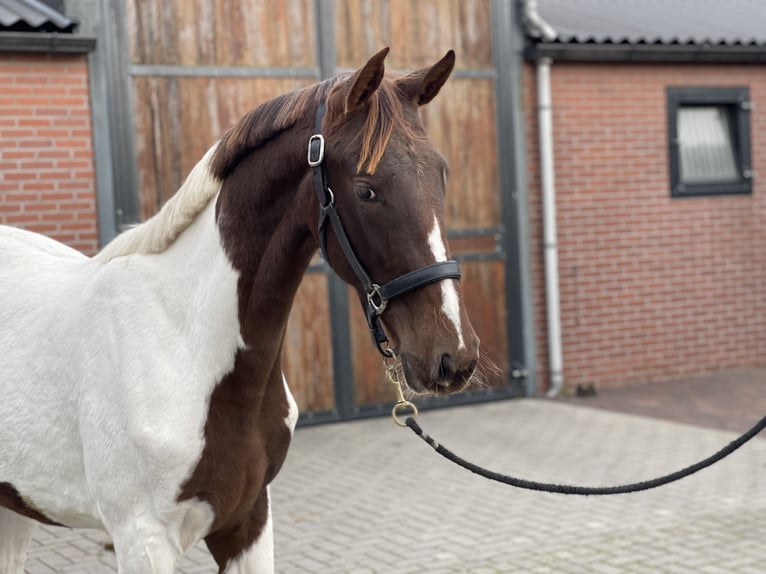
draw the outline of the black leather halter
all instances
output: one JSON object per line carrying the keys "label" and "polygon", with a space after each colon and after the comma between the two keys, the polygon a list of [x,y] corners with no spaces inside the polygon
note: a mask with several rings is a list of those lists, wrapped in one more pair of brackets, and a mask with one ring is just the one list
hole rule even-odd
{"label": "black leather halter", "polygon": [[310,138],[308,144],[308,163],[312,170],[314,185],[319,201],[320,213],[318,231],[321,252],[324,259],[329,263],[327,248],[327,220],[331,224],[337,240],[347,260],[366,293],[366,301],[363,305],[367,322],[378,350],[385,357],[393,357],[393,351],[385,345],[388,340],[378,318],[384,311],[389,301],[403,294],[445,279],[460,279],[461,275],[458,263],[453,260],[434,263],[402,275],[382,285],[375,283],[364,268],[355,253],[341,222],[336,208],[334,195],[328,185],[325,158],[325,141],[320,131],[325,109],[324,103],[320,103],[316,113],[315,132]]}

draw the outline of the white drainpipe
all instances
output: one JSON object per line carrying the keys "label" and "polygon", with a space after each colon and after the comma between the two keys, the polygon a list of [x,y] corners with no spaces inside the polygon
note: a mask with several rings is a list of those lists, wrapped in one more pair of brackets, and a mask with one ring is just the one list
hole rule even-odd
{"label": "white drainpipe", "polygon": [[552,106],[550,76],[552,60],[548,58],[541,58],[537,64],[537,99],[541,179],[543,203],[544,253],[548,343],[549,351],[550,387],[546,395],[551,398],[557,396],[563,388],[563,358],[561,333],[557,235],[555,181],[552,122]]}
{"label": "white drainpipe", "polygon": [[[537,102],[543,213],[545,277],[550,384],[547,396],[551,398],[557,396],[563,390],[563,357],[561,335],[560,302],[559,284],[554,162],[552,120],[552,104],[550,78],[552,58],[541,58],[537,63]],[[553,41],[557,36],[555,29],[542,19],[538,11],[538,0],[524,0],[524,16],[528,33],[545,41]]]}

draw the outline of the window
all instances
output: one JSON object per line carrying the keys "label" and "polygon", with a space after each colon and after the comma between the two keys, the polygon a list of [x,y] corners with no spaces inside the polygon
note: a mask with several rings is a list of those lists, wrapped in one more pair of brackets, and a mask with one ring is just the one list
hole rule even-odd
{"label": "window", "polygon": [[751,193],[750,139],[749,88],[695,87],[691,88],[667,88],[671,195],[675,197],[702,195],[735,194]]}

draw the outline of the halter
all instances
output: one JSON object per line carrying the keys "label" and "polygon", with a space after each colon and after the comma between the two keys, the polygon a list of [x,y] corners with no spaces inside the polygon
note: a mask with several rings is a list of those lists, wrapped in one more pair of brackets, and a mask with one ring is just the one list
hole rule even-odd
{"label": "halter", "polygon": [[308,163],[312,170],[314,185],[319,201],[320,213],[318,231],[320,247],[323,258],[329,263],[327,248],[327,221],[329,220],[337,240],[348,262],[366,294],[366,303],[362,303],[368,325],[377,348],[382,355],[387,358],[393,357],[393,352],[387,345],[388,339],[381,325],[379,317],[385,310],[390,300],[409,292],[445,279],[460,279],[461,275],[458,263],[453,260],[434,263],[404,274],[382,285],[374,282],[361,264],[353,249],[337,212],[334,195],[327,182],[327,170],[325,160],[325,141],[321,132],[321,125],[325,110],[324,101],[317,107],[315,123],[315,132],[310,138],[308,144]]}

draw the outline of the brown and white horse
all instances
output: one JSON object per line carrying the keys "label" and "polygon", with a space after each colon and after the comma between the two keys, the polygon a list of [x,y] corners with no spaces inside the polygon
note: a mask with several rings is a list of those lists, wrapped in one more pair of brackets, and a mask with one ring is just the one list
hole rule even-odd
{"label": "brown and white horse", "polygon": [[[321,200],[307,158],[307,144],[320,128],[323,137],[322,172],[351,247],[369,276],[382,284],[421,268],[448,268],[444,215],[446,162],[427,139],[416,109],[436,96],[455,64],[452,51],[434,65],[396,79],[384,77],[384,49],[359,70],[268,101],[246,115],[198,163],[176,195],[150,220],[118,237],[91,260],[43,236],[0,226],[0,573],[23,574],[27,546],[36,521],[73,527],[103,528],[113,537],[120,574],[170,574],[182,552],[203,538],[223,573],[273,573],[272,524],[268,488],[284,461],[298,413],[280,368],[280,355],[288,314],[301,278],[324,233],[329,264],[365,298],[364,289],[333,228],[317,231]],[[478,359],[478,342],[462,303],[460,286],[453,273],[429,278],[391,300],[380,318],[412,390],[450,393],[466,386]]]}

